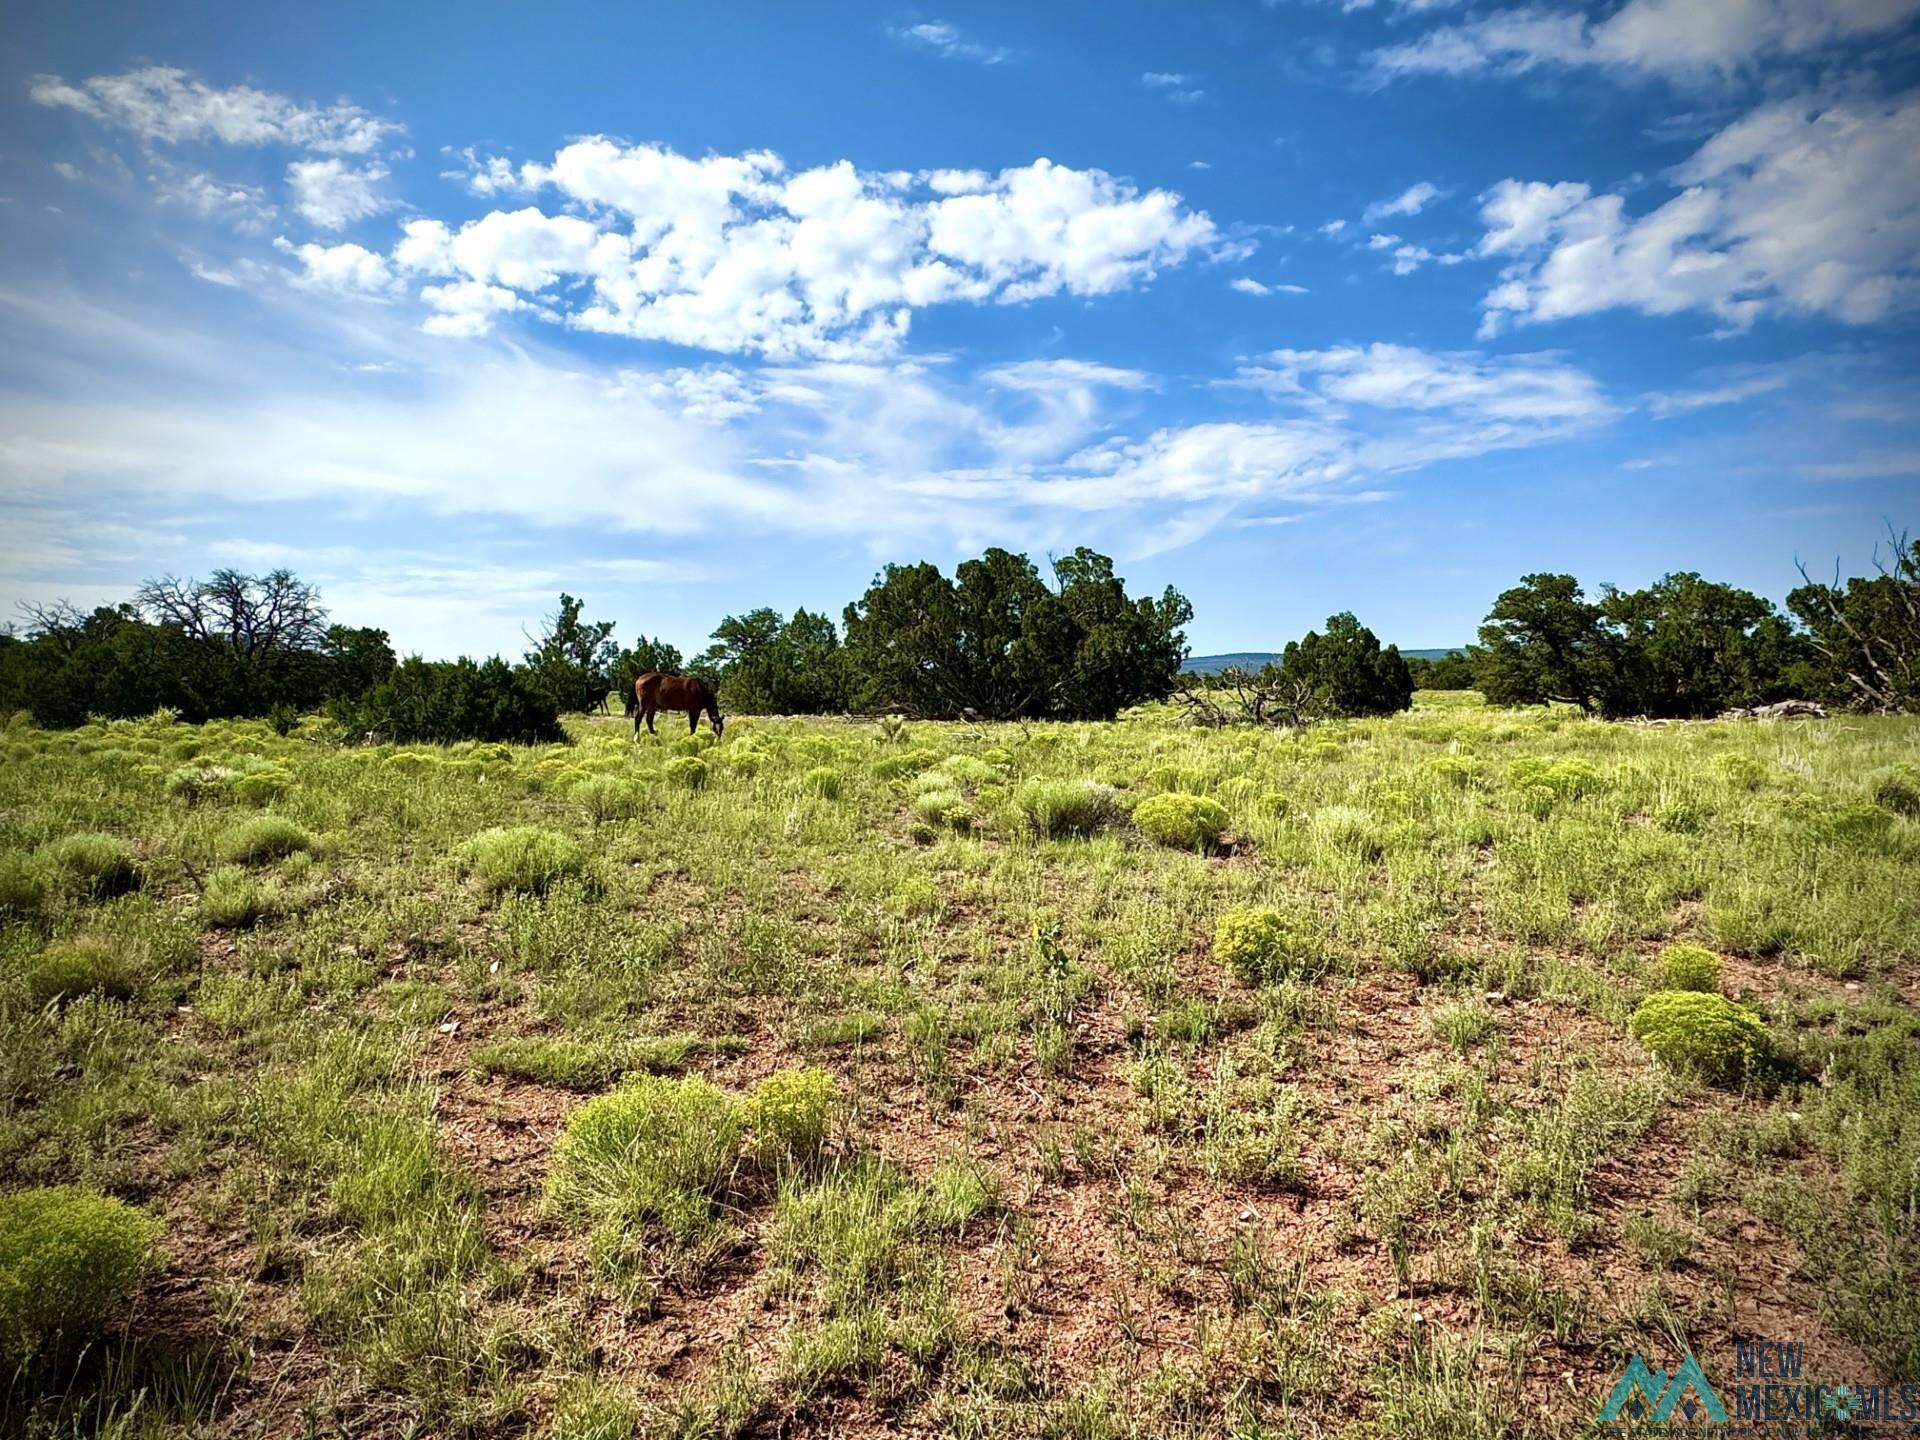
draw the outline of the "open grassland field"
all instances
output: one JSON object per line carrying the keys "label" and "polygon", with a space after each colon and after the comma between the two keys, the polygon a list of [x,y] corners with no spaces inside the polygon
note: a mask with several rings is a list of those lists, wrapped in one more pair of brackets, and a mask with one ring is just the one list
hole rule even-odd
{"label": "open grassland field", "polygon": [[[5,1428],[39,1434],[834,1435],[1489,1437],[1583,1432],[1631,1351],[1669,1365],[1690,1347],[1714,1371],[1742,1337],[1799,1339],[1810,1374],[1920,1380],[1920,722],[1887,718],[1631,727],[1428,694],[1411,714],[1291,733],[1190,731],[1151,713],[1108,725],[991,726],[734,719],[726,735],[630,740],[620,719],[575,722],[570,746],[350,749],[254,723],[110,723],[57,734],[13,725],[0,743],[0,1190],[71,1185],[126,1201],[157,1223],[151,1259],[84,1348],[46,1340],[7,1390]],[[0,1315],[0,1338],[24,1354],[34,1331]]]}

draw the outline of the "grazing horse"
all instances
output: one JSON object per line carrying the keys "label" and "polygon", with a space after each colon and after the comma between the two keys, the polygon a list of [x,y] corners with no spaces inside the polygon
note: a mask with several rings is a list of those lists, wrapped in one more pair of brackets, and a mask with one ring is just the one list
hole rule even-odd
{"label": "grazing horse", "polygon": [[591,713],[597,709],[604,714],[608,712],[607,694],[609,686],[605,679],[589,677],[583,681],[581,713]]}
{"label": "grazing horse", "polygon": [[697,730],[700,713],[704,710],[709,717],[716,737],[722,736],[724,724],[712,688],[698,676],[672,676],[650,671],[636,678],[625,711],[632,717],[636,740],[643,718],[650,734],[654,734],[654,716],[661,709],[688,713],[690,734]]}

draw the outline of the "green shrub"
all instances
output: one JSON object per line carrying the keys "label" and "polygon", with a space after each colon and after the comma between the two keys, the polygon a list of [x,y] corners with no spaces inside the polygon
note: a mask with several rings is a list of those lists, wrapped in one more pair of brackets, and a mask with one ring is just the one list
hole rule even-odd
{"label": "green shrub", "polygon": [[227,793],[237,774],[232,768],[220,765],[182,764],[169,773],[164,787],[167,794],[192,806],[207,800],[220,798]]}
{"label": "green shrub", "polygon": [[1464,789],[1471,785],[1476,775],[1475,767],[1471,761],[1456,755],[1442,755],[1433,758],[1427,762],[1428,770],[1445,783],[1457,788]]}
{"label": "green shrub", "polygon": [[391,743],[451,743],[463,740],[539,744],[563,740],[557,709],[497,656],[480,664],[464,657],[453,662],[429,662],[414,656],[401,662],[389,675],[359,699],[335,701],[328,714],[350,735],[374,734]]}
{"label": "green shrub", "polygon": [[1711,761],[1712,768],[1730,785],[1735,788],[1752,791],[1759,788],[1766,780],[1769,767],[1753,757],[1735,752],[1725,752],[1714,756]]}
{"label": "green shrub", "polygon": [[439,769],[444,763],[441,757],[430,752],[410,750],[401,750],[385,757],[381,764],[384,769],[403,774],[422,774]]}
{"label": "green shrub", "polygon": [[1203,796],[1170,791],[1144,799],[1133,812],[1134,822],[1144,836],[1158,843],[1178,848],[1203,849],[1216,842],[1229,822],[1228,812],[1219,802]]}
{"label": "green shrub", "polygon": [[26,993],[35,1008],[93,993],[116,999],[127,999],[138,991],[138,967],[129,961],[122,949],[102,937],[84,936],[53,943],[30,961],[25,968]]}
{"label": "green shrub", "polygon": [[804,790],[825,799],[836,799],[840,793],[841,777],[838,771],[829,766],[817,766],[805,772],[801,779],[801,785]]}
{"label": "green shrub", "polygon": [[39,869],[29,857],[16,852],[0,853],[0,916],[14,918],[29,916],[38,912],[45,903],[46,885]]}
{"label": "green shrub", "polygon": [[699,790],[706,786],[709,776],[708,768],[704,760],[692,755],[682,755],[669,760],[662,768],[662,775],[668,783],[690,790]]}
{"label": "green shrub", "polygon": [[1701,946],[1689,944],[1675,944],[1664,947],[1659,958],[1659,970],[1661,985],[1664,990],[1718,993],[1721,982],[1722,961],[1715,953]]}
{"label": "green shrub", "polygon": [[120,1309],[154,1264],[160,1226],[152,1218],[116,1199],[74,1186],[0,1193],[0,1367],[10,1370],[35,1356],[92,1336]]}
{"label": "green shrub", "polygon": [[315,843],[313,837],[301,827],[283,816],[261,815],[244,820],[226,829],[218,838],[215,849],[219,859],[227,863],[254,864],[281,859],[291,854],[312,849]]}
{"label": "green shrub", "polygon": [[645,792],[638,784],[615,775],[603,774],[590,776],[574,784],[568,793],[573,803],[582,807],[590,820],[597,825],[609,821],[630,819],[639,813],[645,799]]}
{"label": "green shrub", "polygon": [[473,1051],[470,1064],[477,1073],[527,1079],[564,1089],[591,1090],[608,1083],[617,1071],[609,1045],[550,1037],[510,1037],[484,1044]]}
{"label": "green shrub", "polygon": [[1769,1032],[1754,1014],[1721,996],[1693,991],[1661,991],[1648,996],[1631,1016],[1630,1032],[1646,1049],[1665,1064],[1715,1083],[1735,1082],[1749,1075],[1772,1054]]}
{"label": "green shrub", "polygon": [[765,1163],[780,1165],[810,1165],[820,1157],[839,1106],[838,1088],[833,1076],[821,1068],[808,1068],[775,1073],[758,1084],[746,1103],[746,1120],[751,1129],[756,1155]]}
{"label": "green shrub", "polygon": [[942,757],[931,749],[915,748],[882,760],[874,766],[874,773],[883,778],[896,778],[917,773],[936,765]]}
{"label": "green shrub", "polygon": [[973,812],[957,790],[931,790],[916,796],[910,806],[911,813],[921,823],[930,827],[964,831],[970,829],[973,821]]}
{"label": "green shrub", "polygon": [[140,878],[129,847],[115,837],[98,833],[82,833],[65,837],[49,847],[49,857],[62,876],[95,899],[109,898],[139,888]]}
{"label": "green shrub", "polygon": [[208,875],[200,899],[200,916],[205,923],[216,928],[247,928],[267,916],[273,908],[271,893],[259,879],[239,865],[222,865]]}
{"label": "green shrub", "polygon": [[1875,803],[1898,814],[1914,819],[1920,819],[1920,765],[1900,762],[1874,777],[1870,792]]}
{"label": "green shrub", "polygon": [[1262,792],[1255,804],[1261,814],[1277,819],[1285,816],[1291,807],[1290,797],[1282,792],[1270,789]]}
{"label": "green shrub", "polygon": [[1527,756],[1514,761],[1508,768],[1509,782],[1524,791],[1543,790],[1554,799],[1574,799],[1604,789],[1605,778],[1601,771],[1589,761],[1576,757],[1551,760],[1538,756]]}
{"label": "green shrub", "polygon": [[1212,945],[1214,958],[1244,982],[1253,985],[1274,983],[1290,976],[1313,973],[1324,966],[1324,948],[1311,929],[1269,908],[1246,908],[1226,912],[1216,924]]}
{"label": "green shrub", "polygon": [[725,1191],[735,1170],[742,1136],[742,1119],[734,1099],[703,1079],[646,1076],[629,1081],[616,1091],[583,1104],[570,1117],[556,1149],[547,1187],[548,1198],[559,1212],[585,1218],[593,1225],[596,1251],[604,1259],[613,1259],[628,1229],[656,1226],[682,1243],[694,1239],[711,1221],[714,1201]]}
{"label": "green shrub", "polygon": [[256,807],[264,807],[281,798],[293,787],[294,777],[291,771],[277,764],[269,764],[243,771],[232,783],[232,794],[242,803]]}
{"label": "green shrub", "polygon": [[466,854],[470,867],[488,893],[498,893],[510,891],[543,894],[560,881],[579,875],[585,868],[585,854],[569,836],[538,826],[494,827],[475,836],[467,843]]}
{"label": "green shrub", "polygon": [[1050,838],[1087,837],[1118,822],[1123,813],[1112,787],[1085,781],[1034,781],[1021,785],[1015,796],[1015,804],[1036,832]]}
{"label": "green shrub", "polygon": [[1378,859],[1386,847],[1377,818],[1369,810],[1347,805],[1328,805],[1312,814],[1310,825],[1314,836],[1331,848],[1370,861]]}

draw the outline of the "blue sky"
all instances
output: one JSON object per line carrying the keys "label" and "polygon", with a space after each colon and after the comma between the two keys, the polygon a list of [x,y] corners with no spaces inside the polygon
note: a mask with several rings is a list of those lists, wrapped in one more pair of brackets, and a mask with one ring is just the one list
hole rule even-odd
{"label": "blue sky", "polygon": [[1275,648],[1341,607],[1407,647],[1469,640],[1494,593],[1534,568],[1634,586],[1683,567],[1783,596],[1796,561],[1861,570],[1886,522],[1911,523],[1920,489],[1920,0],[1635,0],[1583,9],[1403,0],[1235,0],[1218,4],[421,6],[15,5],[0,58],[0,601],[121,599],[145,575],[288,565],[319,583],[338,619],[387,627],[403,650],[508,653],[563,587],[618,624],[697,649],[720,616],[760,605],[839,610],[886,560],[953,562],[992,543],[1043,555],[1091,543],[1140,589],[1175,584],[1195,602],[1194,649]]}

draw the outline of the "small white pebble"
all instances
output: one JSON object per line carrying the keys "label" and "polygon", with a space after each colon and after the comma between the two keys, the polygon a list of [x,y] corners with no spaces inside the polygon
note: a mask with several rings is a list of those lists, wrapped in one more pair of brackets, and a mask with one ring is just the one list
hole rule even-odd
{"label": "small white pebble", "polygon": [[459,1022],[455,1021],[449,1021],[442,1024],[438,1027],[440,1033],[444,1035],[452,1035],[459,1029]]}

